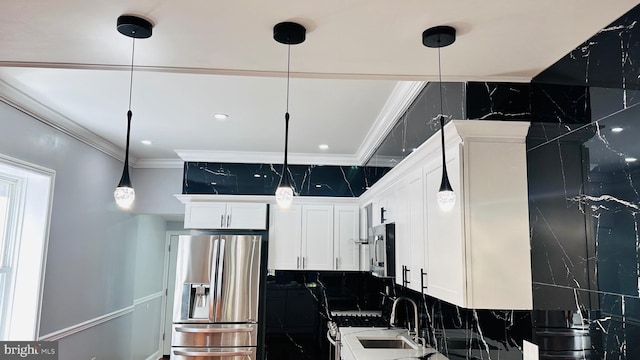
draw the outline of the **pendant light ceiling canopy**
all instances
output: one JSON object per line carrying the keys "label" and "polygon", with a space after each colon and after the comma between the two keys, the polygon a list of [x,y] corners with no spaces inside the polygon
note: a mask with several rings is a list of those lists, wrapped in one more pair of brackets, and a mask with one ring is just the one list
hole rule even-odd
{"label": "pendant light ceiling canopy", "polygon": [[442,74],[441,67],[440,48],[445,47],[454,43],[456,38],[456,30],[450,26],[437,26],[425,30],[422,35],[422,41],[424,46],[438,49],[438,63],[440,106],[440,112],[439,116],[442,154],[442,179],[437,198],[438,205],[442,211],[449,211],[453,209],[455,205],[456,197],[448,177],[446,166],[444,131],[443,97],[442,90]]}
{"label": "pendant light ceiling canopy", "polygon": [[306,38],[306,31],[305,27],[297,23],[291,22],[282,22],[275,25],[273,29],[273,38],[279,43],[287,45],[287,75],[286,98],[285,127],[284,165],[280,183],[275,194],[278,205],[282,208],[286,208],[290,206],[293,200],[294,193],[289,179],[288,162],[288,132],[290,115],[288,110],[289,106],[289,93],[290,71],[290,46],[302,43]]}
{"label": "pendant light ceiling canopy", "polygon": [[153,25],[148,21],[139,17],[128,15],[123,15],[117,18],[117,31],[124,35],[132,38],[132,49],[130,73],[129,104],[129,108],[127,112],[127,131],[125,153],[125,158],[123,172],[119,183],[114,192],[114,198],[119,207],[126,209],[130,208],[135,198],[135,191],[132,185],[129,172],[129,153],[130,133],[132,113],[131,108],[131,104],[133,77],[133,68],[135,49],[135,38],[149,38],[152,34]]}

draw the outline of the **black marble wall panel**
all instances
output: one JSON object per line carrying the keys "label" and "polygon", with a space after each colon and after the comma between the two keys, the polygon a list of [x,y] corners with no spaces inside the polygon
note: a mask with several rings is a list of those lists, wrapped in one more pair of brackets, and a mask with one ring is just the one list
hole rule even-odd
{"label": "black marble wall panel", "polygon": [[[282,164],[254,164],[220,163],[184,162],[183,194],[214,194],[237,195],[273,195],[280,182],[282,174]],[[299,165],[289,165],[289,178],[297,196],[314,196],[355,197],[359,196],[391,169],[387,167],[333,166]]]}
{"label": "black marble wall panel", "polygon": [[590,99],[590,92],[588,87],[584,86],[563,85],[538,83],[532,82],[530,89],[532,116],[532,120],[536,122],[544,122],[562,124],[587,124],[591,122]]}
{"label": "black marble wall panel", "polygon": [[[636,7],[589,39],[534,79],[531,85],[532,119],[538,123],[532,125],[527,142],[534,305],[534,339],[541,347],[541,355],[568,356],[590,359],[636,359],[640,358],[640,255],[640,234],[638,225],[640,177],[640,129],[637,123],[640,113],[638,88],[640,67],[635,61],[640,55],[640,29],[636,26],[640,17],[640,7]],[[575,345],[585,347],[563,354],[557,346],[563,339],[571,339]]]}
{"label": "black marble wall panel", "polygon": [[467,119],[491,120],[530,121],[531,119],[530,85],[527,83],[500,83],[478,82],[468,82],[467,87],[466,99]]}
{"label": "black marble wall panel", "polygon": [[[582,354],[590,354],[596,358],[634,359],[639,357],[637,341],[631,341],[638,335],[640,320],[640,237],[638,222],[640,206],[640,146],[637,140],[640,136],[640,129],[635,125],[640,115],[640,105],[625,102],[625,92],[598,88],[590,88],[591,114],[599,116],[589,124],[567,126],[566,131],[549,140],[531,139],[534,145],[530,146],[527,154],[530,198],[530,216],[534,293],[534,309],[573,313],[568,327],[564,330],[556,328],[552,331],[583,331],[591,346]],[[540,127],[552,126],[552,132],[558,128],[552,124],[537,124],[535,133],[540,134]],[[549,329],[539,322],[540,333],[548,333]]]}
{"label": "black marble wall panel", "polygon": [[441,112],[440,93],[440,85],[442,85],[442,112],[445,116],[445,122],[455,119],[466,119],[466,110],[465,97],[466,83],[429,82],[409,107],[367,162],[368,166],[392,167],[396,165],[440,129],[439,116]]}
{"label": "black marble wall panel", "polygon": [[636,6],[611,24],[601,30],[591,38],[579,45],[557,62],[535,77],[533,82],[540,83],[552,83],[566,85],[605,87],[624,89],[637,89],[639,84],[638,74],[640,70],[640,64],[636,61],[640,56],[640,28],[637,23],[640,18],[640,6]]}

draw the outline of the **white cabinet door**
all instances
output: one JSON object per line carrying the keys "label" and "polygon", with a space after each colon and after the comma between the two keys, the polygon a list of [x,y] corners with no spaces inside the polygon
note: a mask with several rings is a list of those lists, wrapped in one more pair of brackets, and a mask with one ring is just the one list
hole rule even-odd
{"label": "white cabinet door", "polygon": [[436,160],[425,166],[426,206],[429,224],[427,228],[428,248],[428,258],[427,285],[426,294],[451,303],[461,305],[466,303],[465,259],[463,231],[462,205],[464,201],[464,195],[460,180],[460,165],[459,148],[447,149],[447,168],[449,179],[457,198],[454,208],[447,212],[440,210],[437,203],[437,194],[440,186],[442,175],[442,165]]}
{"label": "white cabinet door", "polygon": [[411,267],[411,244],[409,236],[408,209],[408,187],[403,182],[396,190],[395,198],[396,202],[395,207],[396,214],[395,231],[395,261],[396,265],[395,272],[395,281],[398,285],[405,286],[409,286],[411,273],[413,270]]}
{"label": "white cabinet door", "polygon": [[302,211],[302,269],[309,270],[332,270],[334,266],[333,229],[333,205],[304,205]]}
{"label": "white cabinet door", "polygon": [[185,221],[184,225],[186,229],[238,229],[261,230],[266,229],[267,213],[267,205],[263,203],[238,203],[216,202],[193,202],[186,204],[185,212]]}
{"label": "white cabinet door", "polygon": [[359,228],[358,224],[359,214],[359,210],[358,206],[340,205],[335,205],[334,210],[334,255],[335,259],[334,270],[359,270]]}
{"label": "white cabinet door", "polygon": [[220,229],[225,228],[226,203],[222,202],[194,202],[186,204],[184,225],[185,229]]}
{"label": "white cabinet door", "polygon": [[284,209],[277,207],[272,207],[271,216],[269,238],[268,265],[268,269],[287,270],[295,270],[301,267],[302,260],[301,256],[302,214],[302,207],[298,205],[292,205],[288,209]]}
{"label": "white cabinet door", "polygon": [[266,228],[267,214],[267,205],[262,203],[227,203],[226,214],[226,228],[231,229],[242,229],[265,230]]}
{"label": "white cabinet door", "polygon": [[426,240],[424,230],[428,220],[425,217],[424,205],[425,207],[425,193],[423,179],[422,169],[420,168],[409,174],[407,181],[408,195],[408,239],[410,239],[410,250],[411,248],[410,258],[411,270],[409,276],[410,283],[409,287],[414,290],[420,292],[422,291],[422,279],[423,281],[422,271],[427,271],[427,262],[425,256]]}

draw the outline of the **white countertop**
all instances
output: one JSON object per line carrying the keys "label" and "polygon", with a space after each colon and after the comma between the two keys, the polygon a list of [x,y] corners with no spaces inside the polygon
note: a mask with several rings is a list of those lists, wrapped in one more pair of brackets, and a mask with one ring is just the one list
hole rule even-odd
{"label": "white countertop", "polygon": [[428,347],[413,349],[392,349],[370,348],[364,348],[358,339],[362,338],[371,339],[380,338],[384,339],[395,338],[402,338],[409,339],[406,329],[373,328],[369,327],[364,328],[358,327],[341,327],[339,329],[341,336],[342,346],[342,355],[344,360],[385,360],[414,359],[428,354],[437,353],[429,358],[429,360],[448,360],[446,357],[438,353],[434,348]]}

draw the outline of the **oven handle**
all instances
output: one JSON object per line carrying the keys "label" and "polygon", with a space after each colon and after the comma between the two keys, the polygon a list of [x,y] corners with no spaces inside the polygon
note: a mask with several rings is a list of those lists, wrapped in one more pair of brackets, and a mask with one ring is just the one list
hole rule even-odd
{"label": "oven handle", "polygon": [[327,338],[329,342],[333,345],[335,349],[334,352],[334,359],[336,360],[340,360],[341,358],[341,344],[340,335],[338,332],[337,336],[339,337],[334,340],[330,335],[329,329],[327,332]]}
{"label": "oven handle", "polygon": [[328,329],[327,334],[327,336],[326,334],[328,340],[333,346],[337,346],[336,341],[331,337],[330,332]]}
{"label": "oven handle", "polygon": [[202,357],[206,356],[211,357],[216,357],[237,356],[248,356],[253,354],[252,350],[227,351],[212,352],[200,351],[191,351],[173,350],[174,354],[176,355],[192,357]]}
{"label": "oven handle", "polygon": [[252,332],[254,329],[251,327],[241,327],[233,328],[227,327],[223,328],[211,327],[194,327],[182,326],[180,327],[176,326],[175,329],[177,332],[192,333],[221,333],[244,332]]}

